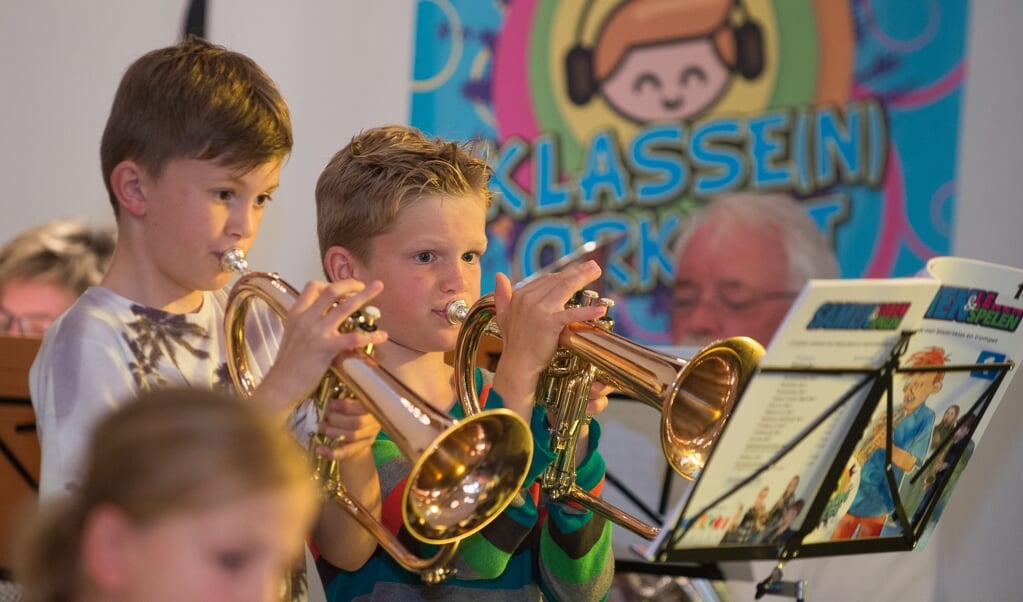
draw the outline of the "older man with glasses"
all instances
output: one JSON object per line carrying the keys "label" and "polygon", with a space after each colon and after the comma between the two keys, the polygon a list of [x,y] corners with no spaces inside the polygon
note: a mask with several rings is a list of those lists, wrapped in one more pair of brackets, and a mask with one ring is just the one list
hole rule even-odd
{"label": "older man with glasses", "polygon": [[675,278],[672,293],[671,325],[674,343],[685,346],[701,346],[718,339],[734,336],[749,336],[767,346],[803,285],[811,278],[834,278],[840,275],[834,251],[819,228],[800,203],[785,194],[737,193],[712,199],[685,228],[676,244]]}
{"label": "older man with glasses", "polygon": [[110,231],[92,228],[73,220],[54,220],[24,231],[0,248],[0,335],[12,336],[41,337],[49,326],[70,306],[88,286],[98,283],[105,271],[113,250],[114,236]]}

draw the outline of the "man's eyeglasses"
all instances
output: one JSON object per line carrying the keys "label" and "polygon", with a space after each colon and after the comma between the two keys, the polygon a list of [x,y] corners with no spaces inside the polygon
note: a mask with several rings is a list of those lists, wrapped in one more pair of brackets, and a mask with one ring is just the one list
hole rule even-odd
{"label": "man's eyeglasses", "polygon": [[38,313],[15,314],[0,305],[0,334],[27,336],[42,336],[47,328],[54,322],[55,318],[51,315]]}
{"label": "man's eyeglasses", "polygon": [[[795,298],[798,293],[790,291],[765,291],[749,287],[739,281],[731,280],[724,280],[713,283],[712,297],[709,301],[723,308],[736,313],[750,310],[764,301],[780,299],[791,300]],[[703,287],[695,282],[686,280],[679,280],[673,287],[673,308],[678,311],[694,311],[703,299]]]}

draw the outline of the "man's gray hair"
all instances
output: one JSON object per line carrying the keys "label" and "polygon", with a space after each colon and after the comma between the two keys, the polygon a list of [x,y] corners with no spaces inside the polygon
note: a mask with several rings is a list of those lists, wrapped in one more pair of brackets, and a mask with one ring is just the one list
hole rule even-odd
{"label": "man's gray hair", "polygon": [[683,225],[683,229],[675,244],[674,256],[676,265],[698,226],[709,226],[714,237],[726,235],[730,227],[740,224],[759,230],[776,233],[784,245],[787,262],[788,285],[792,291],[798,290],[811,278],[839,278],[839,269],[834,249],[803,205],[787,194],[781,193],[765,193],[739,192],[713,198]]}

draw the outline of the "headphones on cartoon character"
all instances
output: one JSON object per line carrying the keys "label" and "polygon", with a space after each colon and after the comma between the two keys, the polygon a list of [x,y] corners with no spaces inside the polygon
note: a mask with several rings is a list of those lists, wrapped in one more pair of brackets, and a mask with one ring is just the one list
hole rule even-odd
{"label": "headphones on cartoon character", "polygon": [[[588,0],[581,13],[576,31],[576,42],[565,56],[565,71],[569,99],[575,104],[580,106],[586,104],[596,92],[598,83],[593,72],[593,49],[581,44],[582,32],[594,0]],[[749,13],[741,0],[734,0],[729,22],[735,14],[739,16],[738,26],[726,25],[733,28],[736,44],[736,61],[731,70],[747,80],[757,78],[764,69],[764,51],[762,27],[750,17]],[[625,0],[620,7],[630,0]]]}

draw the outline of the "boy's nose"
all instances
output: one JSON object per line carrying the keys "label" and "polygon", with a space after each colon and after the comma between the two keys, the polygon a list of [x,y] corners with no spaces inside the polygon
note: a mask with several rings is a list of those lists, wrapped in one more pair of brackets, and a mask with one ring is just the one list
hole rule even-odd
{"label": "boy's nose", "polygon": [[243,207],[239,207],[232,212],[229,225],[230,233],[238,236],[241,238],[248,238],[254,235],[259,221],[259,217],[256,210],[249,204]]}
{"label": "boy's nose", "polygon": [[282,580],[289,578],[283,571],[273,571],[272,574],[264,575],[260,574],[252,576],[239,583],[232,593],[231,599],[238,602],[248,601],[269,602],[275,602],[281,599]]}
{"label": "boy's nose", "polygon": [[447,292],[459,293],[466,290],[470,271],[470,266],[460,261],[458,261],[446,269],[442,281],[442,287]]}

